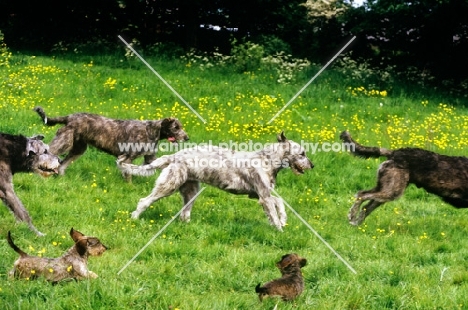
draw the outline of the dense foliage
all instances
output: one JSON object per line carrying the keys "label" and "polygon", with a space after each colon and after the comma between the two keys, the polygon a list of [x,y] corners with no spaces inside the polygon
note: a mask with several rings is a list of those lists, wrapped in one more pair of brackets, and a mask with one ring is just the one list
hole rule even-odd
{"label": "dense foliage", "polygon": [[417,71],[427,77],[443,80],[446,85],[467,87],[468,47],[468,4],[466,0],[431,0],[427,1],[369,0],[359,7],[351,5],[352,1],[344,0],[310,0],[305,2],[301,0],[286,1],[274,0],[152,0],[148,1],[108,0],[61,1],[57,0],[33,1],[0,1],[0,30],[4,33],[7,44],[12,48],[48,51],[107,52],[115,50],[120,43],[116,36],[122,35],[143,45],[172,52],[177,50],[177,46],[187,50],[192,48],[212,52],[216,50],[226,54],[230,53],[233,38],[240,42],[251,41],[265,46],[265,53],[285,52],[315,62],[327,62],[331,56],[348,37],[356,35],[358,39],[352,48],[352,58],[356,60],[365,59],[373,66],[383,68],[394,67],[397,72]]}

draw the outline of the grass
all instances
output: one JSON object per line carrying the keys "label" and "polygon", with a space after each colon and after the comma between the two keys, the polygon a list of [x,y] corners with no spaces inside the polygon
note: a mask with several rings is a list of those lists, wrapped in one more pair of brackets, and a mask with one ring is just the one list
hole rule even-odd
{"label": "grass", "polygon": [[[468,234],[466,211],[453,209],[438,198],[410,185],[403,197],[378,209],[359,228],[348,225],[346,216],[356,191],[374,186],[376,170],[381,160],[362,160],[341,152],[319,152],[307,154],[316,167],[299,178],[286,169],[278,175],[276,190],[357,271],[356,276],[339,260],[290,212],[287,226],[282,234],[271,227],[257,202],[208,187],[196,201],[190,223],[174,222],[118,276],[119,270],[181,209],[181,198],[175,195],[157,202],[137,220],[129,220],[139,198],[149,194],[156,177],[134,177],[132,185],[125,183],[115,167],[115,158],[90,148],[84,156],[70,166],[65,176],[46,179],[30,174],[14,175],[15,190],[28,209],[36,226],[48,235],[38,239],[24,224],[16,223],[5,207],[0,209],[0,236],[11,230],[16,243],[30,254],[52,257],[60,256],[72,244],[68,234],[71,227],[89,235],[98,236],[110,249],[102,257],[90,258],[89,267],[99,275],[99,279],[51,285],[43,281],[9,280],[7,275],[18,255],[0,238],[0,303],[3,309],[180,309],[272,309],[278,302],[278,309],[466,309]],[[32,108],[39,104],[52,116],[85,111],[117,118],[152,119],[174,116],[182,121],[193,142],[274,142],[276,133],[283,130],[290,139],[316,143],[337,142],[340,130],[348,129],[361,143],[388,147],[417,146],[452,155],[465,155],[468,142],[468,114],[460,98],[412,95],[398,89],[373,89],[352,85],[331,70],[325,71],[275,122],[267,124],[271,118],[318,69],[312,68],[298,76],[296,82],[288,85],[277,84],[274,73],[263,70],[241,74],[229,72],[229,67],[201,70],[196,65],[176,60],[148,59],[159,73],[208,121],[204,125],[139,61],[118,56],[46,57],[15,54],[0,69],[0,132],[30,135],[43,132],[49,142],[58,128],[44,127]],[[279,276],[274,264],[282,255],[295,251],[309,260],[303,271],[307,289],[293,304],[270,299],[260,303],[254,292],[254,286]]]}

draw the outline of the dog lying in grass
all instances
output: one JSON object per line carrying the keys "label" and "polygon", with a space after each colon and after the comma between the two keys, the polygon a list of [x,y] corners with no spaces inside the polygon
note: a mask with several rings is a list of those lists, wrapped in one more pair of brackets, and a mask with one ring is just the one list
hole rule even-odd
{"label": "dog lying in grass", "polygon": [[258,295],[261,302],[266,297],[271,296],[269,297],[280,296],[285,301],[290,301],[298,297],[304,290],[304,281],[301,268],[305,266],[308,261],[294,253],[284,255],[276,265],[281,273],[282,277],[268,282],[262,286],[259,284],[256,286],[255,291]]}
{"label": "dog lying in grass", "polygon": [[[39,115],[46,126],[54,126],[58,124],[65,124],[57,131],[56,135],[50,143],[50,150],[53,154],[60,155],[67,154],[60,166],[59,170],[59,174],[63,175],[68,165],[83,155],[89,145],[114,156],[122,156],[124,162],[129,163],[140,156],[144,156],[144,162],[147,164],[151,162],[156,158],[155,154],[159,140],[166,139],[171,142],[184,141],[189,139],[180,121],[175,118],[166,118],[159,120],[144,121],[134,120],[119,120],[107,118],[99,115],[86,113],[77,113],[55,118],[47,117],[45,112],[42,107],[33,108]],[[131,181],[131,175],[123,175],[127,181]],[[126,147],[122,147],[125,143]]]}
{"label": "dog lying in grass", "polygon": [[[188,203],[199,191],[199,183],[203,182],[234,194],[245,194],[252,198],[258,199],[271,224],[281,231],[286,224],[287,218],[284,205],[281,199],[274,197],[270,193],[276,182],[276,176],[281,169],[288,167],[296,174],[303,174],[305,170],[313,168],[313,164],[306,156],[304,148],[296,142],[288,140],[282,132],[277,138],[278,142],[269,145],[257,152],[237,152],[229,149],[212,146],[191,148],[182,150],[174,154],[162,156],[149,164],[139,166],[126,163],[119,158],[116,164],[123,173],[146,176],[154,174],[157,169],[162,169],[160,174],[151,193],[147,197],[140,199],[136,209],[132,214],[132,218],[136,218],[154,202],[160,199],[171,195],[178,190],[183,197],[184,204]],[[186,206],[181,214],[181,220],[189,221],[193,201]]]}
{"label": "dog lying in grass", "polygon": [[13,135],[0,133],[0,198],[13,214],[17,220],[25,222],[33,232],[40,236],[44,235],[32,224],[32,220],[28,212],[14,191],[13,184],[13,174],[21,172],[32,172],[40,175],[46,177],[57,174],[60,163],[59,158],[53,154],[49,152],[49,147],[42,141],[44,137],[41,135],[28,138],[21,135]]}
{"label": "dog lying in grass", "polygon": [[8,232],[7,240],[9,244],[20,256],[14,264],[14,268],[10,271],[9,276],[14,277],[32,279],[42,276],[47,280],[54,283],[65,280],[75,279],[76,280],[88,278],[97,278],[98,276],[93,272],[88,270],[87,265],[88,256],[99,256],[107,250],[107,247],[102,244],[98,238],[86,236],[72,228],[70,234],[75,243],[62,257],[56,258],[44,258],[29,255],[16,246],[12,240],[10,232]]}
{"label": "dog lying in grass", "polygon": [[[374,189],[359,191],[356,195],[356,200],[349,212],[348,216],[349,222],[353,225],[360,225],[369,214],[382,204],[399,198],[410,183],[422,188],[430,193],[438,195],[446,202],[457,208],[468,208],[468,158],[462,157],[441,155],[433,152],[417,148],[403,148],[395,150],[389,150],[384,148],[363,146],[354,141],[348,132],[344,131],[340,136],[343,142],[354,144],[353,155],[365,158],[377,158],[382,156],[388,158],[379,166],[377,185]],[[361,203],[369,201],[366,205],[361,208]]]}

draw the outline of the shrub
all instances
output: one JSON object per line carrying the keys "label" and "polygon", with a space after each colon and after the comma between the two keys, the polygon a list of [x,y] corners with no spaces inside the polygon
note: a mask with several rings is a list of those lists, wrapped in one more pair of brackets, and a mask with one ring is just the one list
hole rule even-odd
{"label": "shrub", "polygon": [[272,55],[280,53],[286,54],[290,54],[292,53],[291,46],[287,43],[278,37],[273,35],[263,35],[258,38],[258,43],[263,46],[266,55]]}
{"label": "shrub", "polygon": [[382,69],[374,67],[365,59],[353,59],[351,52],[344,55],[337,60],[334,67],[338,72],[342,73],[349,82],[355,86],[359,86],[366,85],[367,87],[372,89],[387,86],[394,82],[393,75],[395,70],[395,66],[391,66],[389,65]]}
{"label": "shrub", "polygon": [[281,84],[287,84],[294,81],[297,73],[302,71],[310,66],[310,62],[306,59],[300,59],[294,58],[290,55],[285,54],[283,51],[274,55],[270,55],[264,58],[263,57],[263,62],[268,65],[272,67],[276,71],[277,77],[277,82]]}
{"label": "shrub", "polygon": [[4,36],[0,29],[0,67],[3,66],[9,67],[9,63],[12,56],[12,54],[4,42]]}
{"label": "shrub", "polygon": [[238,42],[235,40],[232,41],[233,46],[231,52],[231,61],[234,66],[236,71],[241,72],[250,72],[258,70],[261,67],[262,59],[265,53],[263,46],[249,41],[239,44],[235,44]]}

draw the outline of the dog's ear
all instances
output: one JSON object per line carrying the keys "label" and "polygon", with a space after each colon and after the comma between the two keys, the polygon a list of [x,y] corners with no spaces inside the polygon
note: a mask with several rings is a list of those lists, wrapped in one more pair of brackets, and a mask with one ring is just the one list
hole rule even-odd
{"label": "dog's ear", "polygon": [[41,134],[37,134],[39,135],[36,135],[30,138],[30,139],[35,140],[42,140],[46,137],[45,136]]}
{"label": "dog's ear", "polygon": [[25,152],[26,156],[27,156],[46,153],[48,149],[48,146],[41,141],[41,140],[45,139],[43,135],[37,135],[30,138],[27,138],[27,143]]}
{"label": "dog's ear", "polygon": [[75,243],[75,247],[79,255],[82,256],[86,254],[87,253],[87,249],[88,243],[87,238],[82,238]]}
{"label": "dog's ear", "polygon": [[84,234],[83,234],[80,232],[71,228],[70,233],[71,238],[75,241],[75,243],[79,241],[79,240],[83,238]]}
{"label": "dog's ear", "polygon": [[161,120],[161,128],[169,128],[173,122],[175,122],[176,119],[172,117],[168,117],[170,118],[165,118]]}
{"label": "dog's ear", "polygon": [[162,126],[164,120],[160,121],[147,121],[146,127],[146,131],[149,139],[151,141],[158,141],[160,138],[160,134]]}
{"label": "dog's ear", "polygon": [[295,256],[290,254],[285,254],[281,259],[276,265],[278,268],[282,269],[286,267],[295,261]]}
{"label": "dog's ear", "polygon": [[277,135],[277,141],[280,142],[286,142],[288,140],[284,134],[284,131],[281,132],[281,133]]}
{"label": "dog's ear", "polygon": [[307,262],[307,259],[303,258],[301,258],[299,262],[300,264],[301,269],[302,267],[306,266]]}

